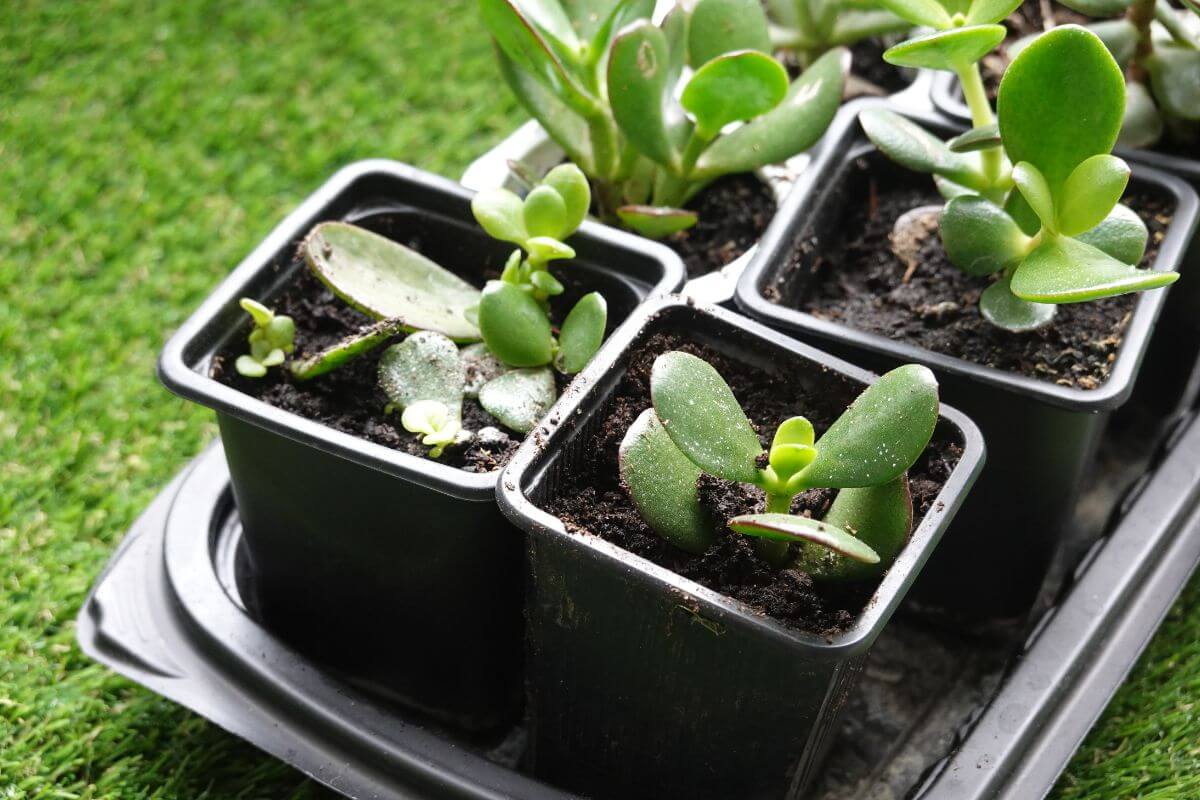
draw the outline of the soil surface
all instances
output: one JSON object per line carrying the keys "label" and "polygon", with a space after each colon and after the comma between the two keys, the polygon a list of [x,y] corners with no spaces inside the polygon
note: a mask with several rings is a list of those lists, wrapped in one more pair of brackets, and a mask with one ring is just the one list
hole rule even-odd
{"label": "soil surface", "polygon": [[697,212],[700,219],[693,227],[662,240],[683,259],[689,279],[716,271],[735,260],[756,244],[774,216],[776,204],[768,186],[752,173],[743,173],[720,178],[699,193],[685,207]]}
{"label": "soil surface", "polygon": [[[429,448],[421,444],[418,437],[402,428],[399,413],[384,414],[388,399],[377,383],[378,361],[389,344],[403,340],[403,335],[331,372],[308,381],[295,381],[287,369],[273,368],[261,379],[246,379],[232,367],[237,357],[246,351],[245,335],[239,335],[213,360],[212,377],[266,403],[368,441],[425,458]],[[297,355],[320,351],[373,322],[334,296],[303,264],[294,270],[294,278],[271,307],[278,313],[293,317],[296,327],[295,343]],[[464,399],[463,427],[474,432],[491,425],[502,433],[484,444],[476,440],[465,446],[449,446],[437,461],[471,472],[488,472],[501,469],[524,437],[504,428],[474,400]]]}
{"label": "soil surface", "polygon": [[[1096,389],[1108,376],[1138,295],[1129,295],[1092,302],[1060,305],[1053,324],[1030,333],[1008,333],[988,323],[978,311],[978,298],[992,279],[968,276],[950,263],[936,233],[923,240],[915,272],[905,281],[906,266],[892,251],[889,237],[896,219],[913,207],[943,202],[927,176],[909,172],[876,155],[859,159],[848,169],[846,206],[826,229],[832,238],[821,241],[815,235],[805,235],[790,255],[788,262],[766,294],[772,301],[859,329],[991,367],[1071,387]],[[1151,265],[1173,213],[1166,197],[1133,190],[1122,200],[1142,217],[1151,234],[1142,266]],[[802,284],[796,280],[807,273],[810,277]]]}
{"label": "soil surface", "polygon": [[[711,510],[718,541],[705,554],[697,556],[678,549],[659,538],[637,513],[619,479],[617,457],[619,445],[633,420],[649,406],[649,375],[656,356],[679,349],[709,360],[729,384],[766,445],[778,424],[792,415],[803,414],[813,422],[819,434],[841,414],[860,388],[828,373],[819,393],[803,385],[794,374],[773,373],[671,333],[657,333],[631,353],[628,371],[616,390],[610,412],[583,448],[589,455],[561,479],[546,508],[560,518],[570,530],[597,535],[790,626],[829,637],[844,629],[863,609],[875,588],[874,583],[845,586],[815,584],[805,572],[775,568],[756,556],[752,539],[729,532],[720,521],[739,514],[763,511],[764,498],[760,490],[703,475],[699,482],[700,499]],[[916,524],[923,518],[961,456],[961,445],[939,426],[932,444],[909,472]],[[836,494],[831,490],[812,490],[796,497],[793,512],[822,517]]]}

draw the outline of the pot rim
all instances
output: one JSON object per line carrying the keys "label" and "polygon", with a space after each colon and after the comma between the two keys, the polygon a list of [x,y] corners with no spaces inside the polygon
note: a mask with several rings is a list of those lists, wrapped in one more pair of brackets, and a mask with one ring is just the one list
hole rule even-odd
{"label": "pot rim", "polygon": [[942,403],[938,416],[956,429],[963,442],[963,454],[926,515],[912,533],[909,541],[862,611],[845,631],[831,637],[795,630],[728,597],[592,534],[569,532],[556,516],[536,506],[525,493],[528,484],[542,476],[548,459],[566,435],[593,414],[596,395],[610,391],[625,354],[655,325],[671,316],[689,315],[703,319],[708,326],[738,329],[762,341],[769,348],[812,362],[815,368],[839,374],[863,385],[877,378],[875,374],[774,331],[757,322],[723,308],[699,304],[676,296],[656,299],[643,305],[598,353],[557,408],[519,448],[502,472],[496,491],[500,507],[509,520],[536,539],[560,539],[592,558],[641,580],[696,604],[697,612],[724,625],[737,625],[792,648],[804,648],[810,658],[840,660],[867,651],[915,579],[984,466],[985,444],[978,427],[963,413]]}
{"label": "pot rim", "polygon": [[[848,150],[862,135],[856,117],[865,108],[886,108],[921,124],[945,130],[957,127],[941,115],[899,106],[886,100],[865,99],[844,105],[827,134],[827,141],[811,168],[802,174],[787,202],[765,233],[754,256],[739,281],[735,297],[738,307],[756,319],[766,321],[798,335],[808,334],[859,348],[892,359],[922,363],[938,371],[973,380],[995,389],[1031,396],[1053,405],[1080,412],[1100,412],[1121,406],[1128,398],[1154,328],[1167,296],[1166,289],[1140,293],[1109,376],[1095,390],[1067,387],[987,366],[816,317],[807,313],[770,302],[763,295],[763,287],[776,266],[790,254],[794,230],[818,201],[825,177],[837,167]],[[1200,204],[1195,191],[1185,181],[1144,164],[1132,163],[1134,180],[1150,184],[1169,195],[1175,203],[1175,212],[1152,268],[1158,270],[1178,270],[1196,225]]]}
{"label": "pot rim", "polygon": [[[325,210],[358,182],[374,176],[382,176],[448,196],[467,210],[474,193],[451,181],[401,162],[385,159],[368,159],[351,163],[336,172],[282,220],[219,284],[168,340],[157,362],[157,375],[164,386],[179,396],[316,449],[465,500],[491,501],[499,472],[471,473],[442,463],[388,448],[270,405],[223,384],[192,366],[208,364],[204,354],[229,334],[227,325],[220,325],[221,317],[240,318],[236,303],[264,271],[273,269],[299,239],[327,215]],[[662,276],[649,293],[651,297],[673,290],[683,283],[684,266],[676,254],[661,244],[585,221],[575,237],[601,242],[636,252],[661,264]]]}

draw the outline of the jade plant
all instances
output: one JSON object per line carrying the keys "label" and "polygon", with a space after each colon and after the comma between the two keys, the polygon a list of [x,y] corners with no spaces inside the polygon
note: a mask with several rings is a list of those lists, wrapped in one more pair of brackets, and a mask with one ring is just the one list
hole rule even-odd
{"label": "jade plant", "polygon": [[[890,371],[865,390],[818,440],[811,422],[801,415],[785,420],[774,432],[771,445],[766,451],[727,383],[708,361],[676,350],[657,357],[651,373],[651,408],[643,412],[630,427],[618,451],[621,478],[641,516],[664,540],[685,551],[702,554],[716,542],[719,529],[698,497],[697,482],[703,473],[729,481],[756,486],[765,494],[765,511],[717,521],[737,533],[755,537],[758,554],[777,566],[797,566],[820,580],[847,580],[874,577],[887,569],[909,539],[913,513],[906,473],[928,445],[938,418],[938,390],[932,371],[920,365],[907,365]],[[791,513],[793,497],[815,487],[841,490],[821,520]]]}
{"label": "jade plant", "polygon": [[1118,137],[1125,108],[1125,86],[1120,69],[1099,38],[1080,26],[1061,26],[1037,38],[1014,59],[1002,79],[997,103],[998,121],[994,125],[981,116],[975,129],[945,143],[905,118],[884,109],[864,109],[859,119],[870,140],[885,154],[907,168],[932,173],[947,202],[940,213],[940,235],[950,261],[971,276],[999,276],[980,296],[980,313],[994,325],[1013,331],[1030,331],[1052,322],[1058,304],[1080,302],[1165,286],[1177,280],[1177,273],[1139,269],[1149,234],[1136,213],[1119,203],[1129,178],[1129,166],[1110,152]]}
{"label": "jade plant", "polygon": [[549,261],[571,259],[576,253],[565,241],[581,224],[591,201],[587,179],[575,165],[564,164],[551,171],[524,199],[502,189],[476,195],[471,206],[480,225],[495,239],[517,244],[499,279],[488,282],[482,291],[409,247],[343,221],[319,223],[299,248],[311,271],[338,297],[375,321],[371,325],[323,350],[292,360],[288,367],[294,380],[307,382],[405,334],[407,338],[384,349],[378,364],[379,386],[389,401],[384,411],[400,413],[402,427],[420,437],[434,459],[449,445],[466,441],[480,432],[463,430],[463,398],[472,398],[502,425],[520,434],[529,432],[558,396],[554,368],[566,375],[580,371],[600,347],[608,320],[605,299],[595,292],[583,296],[567,314],[556,338],[549,315],[551,299],[565,290],[548,269]]}
{"label": "jade plant", "polygon": [[266,375],[269,368],[283,364],[287,355],[294,351],[295,323],[289,316],[275,314],[273,310],[250,298],[241,298],[240,305],[251,317],[253,327],[248,337],[250,352],[237,358],[235,368],[241,375],[251,378],[260,378]]}
{"label": "jade plant", "polygon": [[768,22],[759,0],[701,0],[690,6],[678,5],[657,25],[652,22],[653,0],[613,0],[582,3],[553,0],[479,0],[483,18],[496,43],[502,74],[524,107],[592,180],[599,216],[610,223],[617,220],[646,237],[659,238],[695,225],[697,213],[682,208],[696,193],[717,178],[785,161],[814,144],[830,123],[841,99],[846,52],[837,48],[818,59],[794,83],[772,56]]}
{"label": "jade plant", "polygon": [[838,46],[850,46],[864,40],[886,35],[904,33],[912,27],[911,23],[886,8],[877,0],[767,0],[766,5],[770,26],[771,41],[776,48],[791,53],[802,67],[807,67],[822,55]]}

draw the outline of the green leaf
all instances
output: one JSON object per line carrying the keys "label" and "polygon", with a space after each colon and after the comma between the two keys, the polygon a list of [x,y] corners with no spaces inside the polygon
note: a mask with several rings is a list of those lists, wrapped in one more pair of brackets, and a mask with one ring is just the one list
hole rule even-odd
{"label": "green leaf", "polygon": [[957,197],[968,196],[977,196],[977,192],[971,189],[944,178],[939,175],[935,175],[934,180],[935,186],[942,197],[948,201]]}
{"label": "green leaf", "polygon": [[724,126],[732,122],[752,119],[769,111],[780,103],[788,92],[788,77],[785,69],[771,57],[756,51],[746,50],[722,55],[709,61],[698,69],[686,85],[681,96],[681,104],[695,118],[697,133],[705,139],[714,138]]}
{"label": "green leaf", "polygon": [[1130,4],[1130,0],[1059,0],[1064,6],[1090,17],[1107,17],[1123,13]]}
{"label": "green leaf", "polygon": [[735,50],[754,50],[766,54],[771,53],[771,47],[767,19],[760,0],[698,0],[691,14],[688,37],[689,64],[697,70],[713,59]]}
{"label": "green leaf", "polygon": [[953,20],[943,5],[936,0],[879,0],[881,5],[916,26],[921,26],[941,30],[953,26]]}
{"label": "green leaf", "polygon": [[936,32],[905,41],[887,50],[883,55],[884,60],[895,66],[955,71],[975,63],[1005,39],[1006,29],[999,25],[979,25]]}
{"label": "green leaf", "polygon": [[1122,68],[1130,62],[1135,53],[1138,35],[1136,26],[1126,18],[1112,20],[1105,20],[1091,23],[1086,27],[1098,36],[1117,62]]}
{"label": "green leaf", "polygon": [[561,371],[567,374],[579,373],[590,361],[602,344],[607,322],[607,304],[600,292],[591,292],[580,299],[568,314],[561,327],[557,363]]}
{"label": "green leaf", "polygon": [[238,373],[249,378],[260,378],[266,375],[268,369],[263,364],[249,355],[240,355],[235,362],[235,368]]}
{"label": "green leaf", "polygon": [[536,25],[541,31],[570,48],[577,49],[580,44],[576,29],[559,0],[515,0],[514,5],[525,19]]}
{"label": "green leaf", "polygon": [[815,437],[812,423],[803,416],[796,416],[784,421],[776,430],[769,452],[768,462],[780,480],[785,481],[812,462],[817,454],[813,446]]}
{"label": "green leaf", "polygon": [[[588,15],[587,21],[600,20],[600,25],[590,24],[578,25],[581,35],[591,40],[590,46],[593,62],[607,56],[612,39],[621,30],[629,24],[640,19],[651,19],[654,9],[654,0],[619,0],[615,4],[607,0],[603,0],[598,5],[611,5],[607,15],[597,9]],[[581,6],[597,5],[594,3],[582,2]],[[573,18],[579,19],[578,14],[572,14]]]}
{"label": "green leaf", "polygon": [[966,196],[953,199],[946,206],[942,214],[940,225],[941,238],[950,261],[969,275],[982,276],[999,272],[1023,258],[1029,249],[1030,239],[1001,208],[980,196]]}
{"label": "green leaf", "polygon": [[634,505],[642,517],[658,535],[674,546],[691,553],[703,554],[716,539],[709,517],[697,499],[696,483],[703,471],[677,448],[659,421],[653,409],[645,409],[629,428],[619,448],[619,473]]}
{"label": "green leaf", "polygon": [[492,352],[506,364],[516,367],[532,367],[548,364],[552,356],[552,330],[545,312],[531,294],[517,285],[500,281],[489,281],[481,296],[478,315],[484,341]]}
{"label": "green leaf", "polygon": [[514,193],[504,188],[489,188],[478,192],[472,199],[471,204],[472,212],[476,220],[492,238],[522,245],[530,235],[526,227],[524,202]]}
{"label": "green leaf", "polygon": [[907,32],[912,25],[889,11],[881,9],[860,10],[854,9],[838,9],[833,27],[828,38],[829,44],[840,45],[852,45],[869,38]]}
{"label": "green leaf", "polygon": [[859,113],[859,120],[865,133],[875,146],[892,160],[909,169],[936,174],[960,185],[979,191],[988,189],[988,181],[968,154],[954,153],[941,141],[907,118],[886,109],[868,108]]}
{"label": "green leaf", "polygon": [[1130,168],[1122,159],[1108,154],[1103,154],[1088,158],[1078,165],[1068,177],[1062,191],[1062,202],[1057,210],[1058,228],[1064,235],[1074,236],[1096,227],[1108,216],[1123,194],[1130,175]]}
{"label": "green leaf", "polygon": [[1120,69],[1097,35],[1075,25],[1059,26],[1037,38],[1014,59],[1002,78],[997,103],[1000,129],[1006,153],[1013,163],[1028,162],[1037,167],[1044,176],[1055,201],[1068,176],[1077,165],[1091,156],[1110,152],[1118,136],[1125,107],[1125,82]]}
{"label": "green leaf", "polygon": [[435,400],[421,400],[408,405],[403,411],[401,418],[402,427],[412,433],[423,434],[421,440],[423,444],[432,446],[428,457],[438,458],[444,450],[445,446],[453,442],[461,429],[461,423],[444,404]]}
{"label": "green leaf", "polygon": [[244,297],[239,300],[240,307],[249,314],[257,327],[264,327],[268,325],[275,316],[273,311],[261,303],[251,298]]}
{"label": "green leaf", "polygon": [[548,296],[556,296],[560,294],[564,291],[563,285],[549,271],[542,269],[534,269],[529,277],[530,283],[536,288]]}
{"label": "green leaf", "polygon": [[318,352],[293,361],[289,368],[293,375],[299,380],[308,380],[327,373],[372,350],[385,342],[390,338],[403,332],[405,327],[400,319],[379,321]]}
{"label": "green leaf", "polygon": [[464,396],[471,398],[477,398],[481,387],[494,378],[510,370],[508,366],[504,364],[488,349],[485,343],[480,342],[461,348],[460,353],[460,360],[463,366],[464,378]]}
{"label": "green leaf", "polygon": [[815,438],[815,432],[811,422],[803,416],[795,416],[786,420],[777,428],[772,441],[772,447],[784,445],[799,445],[810,446],[814,444]]}
{"label": "green leaf", "polygon": [[290,353],[294,348],[295,324],[291,317],[284,315],[273,315],[272,319],[268,322],[264,330],[265,339],[273,346],[281,349],[286,353]]}
{"label": "green leaf", "polygon": [[551,186],[537,186],[526,197],[523,206],[523,216],[524,226],[531,237],[545,237],[558,240],[565,237],[567,214],[565,203],[561,195]]}
{"label": "green leaf", "polygon": [[630,205],[617,208],[617,215],[628,228],[650,239],[660,239],[691,227],[699,220],[696,212],[682,209],[639,205]]}
{"label": "green leaf", "polygon": [[547,413],[557,397],[557,390],[552,370],[546,367],[516,369],[503,373],[484,384],[479,390],[478,401],[485,411],[494,417],[506,427],[520,433],[529,433]]}
{"label": "green leaf", "polygon": [[930,440],[938,415],[938,386],[933,373],[924,366],[909,364],[890,371],[866,389],[834,423],[816,443],[817,458],[792,481],[800,484],[797,488],[840,488],[872,486],[893,480],[904,473],[922,453]]}
{"label": "green leaf", "polygon": [[980,311],[983,317],[994,326],[1016,333],[1029,332],[1043,327],[1052,322],[1056,314],[1056,305],[1030,302],[1017,297],[1012,293],[1010,284],[1011,275],[1004,275],[981,294],[980,301]]}
{"label": "green leaf", "polygon": [[1139,81],[1130,81],[1127,85],[1127,103],[1121,131],[1118,141],[1119,145],[1132,148],[1143,148],[1150,147],[1157,143],[1162,136],[1164,128],[1163,117],[1146,87]]}
{"label": "green leaf", "polygon": [[651,395],[656,414],[678,448],[704,471],[725,479],[746,483],[758,483],[761,474],[754,461],[764,452],[757,435],[727,384],[710,364],[694,355],[673,351],[659,356],[653,365],[651,379]]}
{"label": "green leaf", "polygon": [[524,245],[531,261],[542,263],[552,260],[575,258],[575,251],[570,246],[551,237],[535,236],[527,240]]}
{"label": "green leaf", "polygon": [[878,563],[870,564],[846,558],[823,547],[804,544],[797,559],[797,565],[817,581],[852,581],[876,578],[890,567],[909,540],[913,518],[912,502],[907,477],[903,476],[879,486],[840,490],[824,519],[825,523],[845,530],[869,547],[880,557]]}
{"label": "green leaf", "polygon": [[848,532],[825,522],[804,517],[778,513],[743,514],[730,520],[728,524],[730,529],[740,534],[776,541],[793,542],[818,545],[839,555],[869,564],[877,564],[880,559],[874,550]]}
{"label": "green leaf", "polygon": [[1133,211],[1124,205],[1118,204],[1100,224],[1090,230],[1076,236],[1077,240],[1093,246],[1124,263],[1136,266],[1140,263],[1144,255],[1148,239],[1148,231],[1142,219]]}
{"label": "green leaf", "polygon": [[590,145],[588,124],[582,116],[565,103],[549,88],[514,63],[497,44],[495,50],[501,75],[523,107],[564,151],[570,160],[578,164],[587,172],[595,171],[595,161]]}
{"label": "green leaf", "polygon": [[790,86],[784,99],[772,110],[716,139],[701,156],[694,171],[694,177],[708,178],[754,170],[766,165],[780,163],[814,145],[826,131],[841,102],[845,69],[849,62],[847,50],[837,48],[827,53],[815,62]]}
{"label": "green leaf", "polygon": [[952,152],[959,153],[972,152],[1001,146],[1001,140],[998,125],[994,123],[989,125],[972,129],[948,141],[947,146]]}
{"label": "green leaf", "polygon": [[640,21],[622,31],[613,43],[608,64],[608,94],[615,121],[631,144],[644,156],[672,170],[678,170],[679,157],[668,134],[666,108],[673,86],[669,81],[670,69],[670,55],[665,34],[648,22]]}
{"label": "green leaf", "polygon": [[1005,212],[1014,220],[1024,233],[1030,236],[1036,235],[1041,228],[1041,221],[1019,190],[1009,192],[1004,208]]}
{"label": "green leaf", "polygon": [[420,331],[409,336],[404,341],[389,347],[383,352],[378,365],[379,385],[390,401],[402,411],[418,401],[435,401],[445,406],[454,420],[460,421],[464,380],[463,370],[457,346],[447,337],[431,331]]}
{"label": "green leaf", "polygon": [[1166,113],[1188,120],[1200,120],[1200,50],[1170,45],[1158,45],[1146,60],[1155,96]]}
{"label": "green leaf", "polygon": [[586,176],[579,167],[571,163],[557,165],[550,170],[542,180],[542,185],[554,189],[562,199],[566,213],[563,235],[554,238],[563,239],[578,229],[586,217],[591,203],[590,187]]}
{"label": "green leaf", "polygon": [[301,246],[302,253],[313,273],[339,297],[353,307],[375,319],[400,319],[408,329],[436,331],[458,341],[479,339],[480,332],[465,316],[467,310],[479,302],[479,291],[462,279],[411,249],[359,227],[342,222],[324,222],[314,228]]}
{"label": "green leaf", "polygon": [[970,4],[964,23],[969,26],[999,23],[1007,19],[1021,4],[1023,0],[973,0]]}
{"label": "green leaf", "polygon": [[1051,189],[1042,173],[1033,165],[1027,162],[1020,162],[1014,168],[1012,174],[1013,181],[1031,210],[1035,213],[1042,225],[1051,232],[1057,231],[1057,219]]}
{"label": "green leaf", "polygon": [[1012,292],[1025,300],[1047,303],[1072,303],[1163,287],[1178,279],[1179,273],[1141,269],[1124,263],[1085,243],[1068,237],[1054,236],[1047,238],[1017,269],[1012,278]]}

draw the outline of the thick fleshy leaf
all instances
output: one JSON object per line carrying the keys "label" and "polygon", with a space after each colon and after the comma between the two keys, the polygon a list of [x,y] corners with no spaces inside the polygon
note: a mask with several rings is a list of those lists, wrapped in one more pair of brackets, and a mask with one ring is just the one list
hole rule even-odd
{"label": "thick fleshy leaf", "polygon": [[570,160],[589,172],[595,171],[595,162],[590,146],[588,126],[584,118],[559,98],[553,90],[522,69],[497,45],[495,49],[498,64],[501,74],[515,96],[524,108],[565,152]]}
{"label": "thick fleshy leaf", "polygon": [[553,237],[535,236],[527,240],[524,245],[531,261],[544,263],[551,260],[564,259],[570,259],[575,257],[574,249]]}
{"label": "thick fleshy leaf", "polygon": [[1051,231],[1057,230],[1057,219],[1052,191],[1044,175],[1033,165],[1027,162],[1020,162],[1014,168],[1012,174],[1014,183],[1031,210],[1035,213],[1043,226]]}
{"label": "thick fleshy leaf", "polygon": [[619,470],[622,481],[639,513],[657,534],[671,544],[688,552],[699,554],[705,552],[716,539],[709,516],[698,501],[696,483],[703,471],[678,449],[659,421],[653,409],[645,409],[629,428],[619,448]]}
{"label": "thick fleshy leaf", "polygon": [[1152,146],[1159,141],[1162,136],[1164,128],[1163,118],[1154,100],[1147,89],[1141,82],[1131,81],[1127,85],[1127,103],[1121,131],[1118,142],[1121,146],[1133,148],[1143,148]]}
{"label": "thick fleshy leaf", "polygon": [[556,239],[565,238],[567,212],[563,197],[551,186],[537,186],[524,199],[523,210],[523,219],[525,228],[531,236],[541,236]]}
{"label": "thick fleshy leaf", "polygon": [[740,534],[776,541],[818,545],[844,557],[870,564],[879,564],[879,555],[869,546],[845,530],[825,522],[805,517],[778,513],[743,514],[730,520],[728,524],[730,529]]}
{"label": "thick fleshy leaf", "polygon": [[906,32],[911,28],[911,24],[889,11],[882,9],[872,9],[864,10],[845,8],[838,9],[833,3],[828,3],[836,9],[834,23],[828,38],[830,43],[849,46],[868,38]]}
{"label": "thick fleshy leaf", "polygon": [[489,281],[480,298],[478,315],[480,328],[484,341],[492,352],[506,364],[516,367],[533,367],[548,364],[552,356],[552,330],[545,312],[535,299],[518,285],[501,281]]}
{"label": "thick fleshy leaf", "polygon": [[579,42],[576,28],[561,2],[557,0],[515,0],[515,5],[526,20],[532,22],[547,35],[572,48],[578,48]]}
{"label": "thick fleshy leaf", "polygon": [[639,19],[650,19],[654,10],[654,0],[569,0],[564,4],[582,38],[589,39],[593,62],[606,55],[613,37],[625,26]]}
{"label": "thick fleshy leaf", "polygon": [[477,221],[492,238],[520,245],[530,236],[524,221],[524,202],[514,193],[504,188],[489,188],[479,192],[472,198],[471,205],[473,215]]}
{"label": "thick fleshy leaf", "polygon": [[618,208],[617,215],[625,225],[641,235],[651,239],[660,239],[691,227],[699,220],[696,212],[682,209],[639,205],[631,205]]}
{"label": "thick fleshy leaf", "polygon": [[921,26],[940,30],[948,28],[953,24],[953,20],[943,5],[937,0],[879,0],[881,5],[916,26]]}
{"label": "thick fleshy leaf", "polygon": [[955,71],[976,62],[993,49],[1005,38],[1006,29],[999,25],[978,25],[940,31],[908,40],[888,49],[883,55],[884,60],[896,66]]}
{"label": "thick fleshy leaf", "polygon": [[532,271],[529,277],[529,281],[535,288],[551,297],[561,294],[564,290],[563,285],[548,271],[544,269],[537,269]]}
{"label": "thick fleshy leaf", "polygon": [[250,315],[256,325],[260,327],[264,327],[270,323],[274,317],[274,313],[271,309],[259,302],[251,298],[242,297],[239,302],[240,307]]}
{"label": "thick fleshy leaf", "polygon": [[1130,0],[1059,0],[1064,6],[1090,17],[1107,17],[1124,12],[1130,4]]}
{"label": "thick fleshy leaf", "polygon": [[1099,225],[1075,237],[1079,241],[1083,242],[1097,248],[1124,263],[1132,265],[1139,265],[1145,252],[1149,234],[1144,222],[1136,213],[1126,206],[1119,203]]}
{"label": "thick fleshy leaf", "polygon": [[965,25],[979,25],[999,23],[1006,19],[1015,10],[1020,6],[1023,0],[972,0],[965,18]]}
{"label": "thick fleshy leaf", "polygon": [[937,420],[939,404],[937,382],[932,372],[924,366],[909,364],[890,371],[866,389],[832,425],[816,443],[817,458],[795,478],[801,483],[797,488],[846,488],[878,485],[897,478],[913,464],[927,446]]}
{"label": "thick fleshy leaf", "polygon": [[816,454],[813,446],[815,437],[813,426],[809,420],[801,415],[787,419],[776,429],[769,452],[769,464],[780,480],[786,480],[812,462]]}
{"label": "thick fleshy leaf", "polygon": [[768,55],[752,50],[725,53],[707,62],[695,72],[684,88],[681,97],[681,104],[694,118],[698,134],[707,139],[715,137],[724,126],[732,122],[753,119],[771,110],[781,102],[787,93],[789,85],[786,71],[781,64]]}
{"label": "thick fleshy leaf", "polygon": [[552,370],[547,367],[512,369],[485,383],[479,390],[478,400],[482,408],[508,428],[520,433],[529,433],[549,410],[557,397],[557,390]]}
{"label": "thick fleshy leaf", "polygon": [[947,201],[962,196],[977,196],[978,193],[974,190],[951,181],[939,175],[934,175],[934,183],[940,195]]}
{"label": "thick fleshy leaf", "polygon": [[1012,294],[1010,283],[1011,275],[1005,275],[985,290],[980,296],[980,312],[987,321],[996,326],[1015,333],[1027,332],[1038,329],[1052,322],[1057,312],[1056,305],[1026,301]]}
{"label": "thick fleshy leaf", "polygon": [[956,266],[968,274],[978,276],[989,275],[1002,270],[1024,257],[1029,247],[1030,239],[1001,208],[980,196],[967,196],[953,199],[946,206],[941,216],[940,233],[947,255]]}
{"label": "thick fleshy leaf", "polygon": [[301,250],[312,272],[339,297],[353,307],[376,319],[400,319],[408,329],[437,331],[458,341],[479,339],[480,331],[466,318],[466,310],[479,303],[479,291],[462,279],[411,249],[359,227],[342,222],[325,222],[316,226],[302,244]]}
{"label": "thick fleshy leaf", "polygon": [[1068,237],[1056,236],[1047,238],[1017,269],[1012,278],[1012,292],[1026,300],[1050,303],[1072,303],[1163,287],[1178,279],[1178,272],[1142,270],[1124,263],[1085,243]]}
{"label": "thick fleshy leaf", "polygon": [[1035,236],[1041,228],[1041,222],[1036,213],[1028,203],[1020,191],[1010,191],[1004,206],[1005,211],[1028,236]]}
{"label": "thick fleshy leaf", "polygon": [[293,361],[289,368],[293,375],[299,380],[308,380],[329,372],[384,343],[391,337],[403,332],[405,327],[402,321],[394,319],[379,321],[328,347],[323,350]]}
{"label": "thick fleshy leaf", "polygon": [[1112,20],[1103,20],[1089,24],[1087,28],[1097,35],[1122,68],[1127,65],[1134,55],[1136,48],[1138,35],[1136,27],[1127,18]]}
{"label": "thick fleshy leaf", "polygon": [[947,146],[952,152],[959,153],[972,152],[1001,146],[1001,140],[998,125],[994,123],[990,125],[972,129],[948,141]]}
{"label": "thick fleshy leaf", "polygon": [[557,360],[560,370],[567,374],[576,374],[585,367],[601,346],[607,322],[607,304],[600,292],[591,292],[580,299],[568,314],[561,327]]}
{"label": "thick fleshy leaf", "polygon": [[235,362],[235,370],[240,374],[249,378],[261,378],[267,374],[267,368],[263,363],[249,355],[244,354],[238,357]]}
{"label": "thick fleshy leaf", "polygon": [[754,170],[766,165],[780,163],[810,147],[818,141],[830,124],[841,102],[845,70],[848,63],[848,52],[838,47],[822,56],[791,84],[783,101],[770,111],[716,139],[699,158],[694,175],[705,178]]}
{"label": "thick fleshy leaf", "polygon": [[1004,74],[997,99],[999,123],[1006,153],[1014,164],[1024,161],[1033,164],[1042,172],[1055,199],[1072,170],[1088,157],[1110,152],[1118,136],[1125,107],[1125,82],[1120,69],[1111,55],[1096,35],[1079,26],[1059,26],[1037,38],[1014,59]]}
{"label": "thick fleshy leaf", "polygon": [[559,164],[549,171],[542,180],[542,185],[553,188],[560,196],[563,201],[566,212],[564,228],[565,232],[563,238],[578,229],[586,217],[591,203],[590,187],[586,176],[580,168],[573,163]]}
{"label": "thick fleshy leaf", "polygon": [[886,109],[870,108],[859,113],[859,121],[869,139],[890,159],[909,169],[940,175],[953,182],[976,190],[986,189],[988,181],[968,154],[954,153],[941,141],[910,120]]}
{"label": "thick fleshy leaf", "polygon": [[1200,120],[1200,50],[1168,45],[1158,45],[1146,63],[1150,73],[1154,94],[1164,111],[1174,116],[1190,120]]}
{"label": "thick fleshy leaf", "polygon": [[480,388],[489,381],[511,369],[497,358],[487,347],[485,343],[480,342],[461,348],[460,353],[460,359],[463,367],[464,379],[464,396],[471,398],[477,398]]}
{"label": "thick fleshy leaf", "polygon": [[871,548],[879,557],[879,562],[871,564],[843,557],[823,547],[806,544],[802,547],[796,564],[817,581],[841,581],[864,580],[877,577],[889,568],[909,540],[913,518],[912,502],[907,477],[902,476],[879,486],[841,490],[823,519],[825,523],[845,530]]}
{"label": "thick fleshy leaf", "polygon": [[702,359],[687,353],[672,351],[659,356],[653,365],[651,377],[651,396],[656,413],[678,448],[704,471],[725,479],[746,483],[756,483],[760,476],[755,460],[764,451],[757,435],[726,382],[712,366]]}
{"label": "thick fleshy leaf", "polygon": [[670,55],[665,35],[648,21],[640,21],[622,31],[613,43],[608,65],[608,94],[614,118],[624,135],[639,152],[654,161],[671,169],[677,168],[679,158],[668,134],[666,108],[673,86],[667,81],[670,74]]}
{"label": "thick fleshy leaf", "polygon": [[379,384],[391,403],[402,411],[417,401],[435,401],[443,404],[455,420],[460,420],[464,380],[463,370],[457,346],[447,337],[431,331],[420,331],[384,351],[378,366]]}
{"label": "thick fleshy leaf", "polygon": [[698,0],[690,16],[688,36],[689,64],[697,70],[714,58],[736,50],[754,50],[766,54],[772,52],[766,16],[760,0]]}
{"label": "thick fleshy leaf", "polygon": [[1130,168],[1122,159],[1108,154],[1102,154],[1086,159],[1076,167],[1068,177],[1061,195],[1062,199],[1057,209],[1058,230],[1065,235],[1074,236],[1097,226],[1108,216],[1123,194],[1130,175]]}

